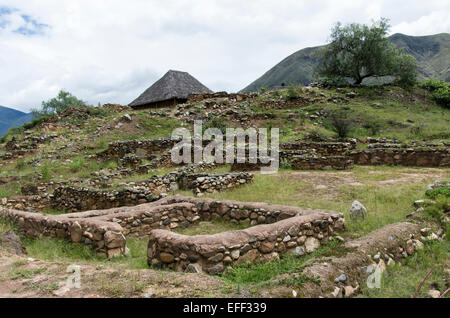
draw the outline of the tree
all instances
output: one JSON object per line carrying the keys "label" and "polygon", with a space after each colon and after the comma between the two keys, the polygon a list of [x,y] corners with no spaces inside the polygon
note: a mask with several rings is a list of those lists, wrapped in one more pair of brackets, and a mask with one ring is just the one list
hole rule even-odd
{"label": "tree", "polygon": [[319,76],[336,77],[348,77],[353,79],[356,84],[360,84],[366,77],[377,76],[394,75],[399,77],[399,81],[405,84],[409,84],[414,83],[417,76],[417,63],[413,57],[405,53],[402,49],[398,49],[391,43],[387,37],[390,26],[387,19],[383,18],[369,26],[355,23],[344,26],[339,22],[333,27],[331,34],[331,42],[319,52],[319,62],[316,72]]}
{"label": "tree", "polygon": [[56,97],[49,100],[47,102],[43,101],[41,109],[33,109],[32,112],[34,117],[36,118],[41,116],[46,115],[58,114],[64,111],[70,107],[79,107],[87,104],[83,101],[78,99],[70,93],[65,91],[61,90]]}

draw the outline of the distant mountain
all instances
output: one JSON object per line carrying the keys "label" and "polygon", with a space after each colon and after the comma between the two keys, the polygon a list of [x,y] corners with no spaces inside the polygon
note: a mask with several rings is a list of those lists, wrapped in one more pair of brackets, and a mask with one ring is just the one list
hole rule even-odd
{"label": "distant mountain", "polygon": [[9,129],[16,126],[20,126],[27,122],[32,120],[32,113],[25,113],[8,107],[0,106],[0,137],[4,135]]}
{"label": "distant mountain", "polygon": [[[398,33],[389,37],[390,41],[398,47],[403,48],[410,54],[416,58],[419,64],[419,79],[430,78],[437,78],[450,82],[450,33],[444,33],[427,36],[410,36]],[[289,84],[300,84],[307,85],[313,81],[313,72],[315,65],[319,62],[313,56],[314,52],[323,46],[304,48],[286,58],[267,72],[261,77],[242,90],[243,92],[256,91],[264,87],[270,88],[274,88]]]}

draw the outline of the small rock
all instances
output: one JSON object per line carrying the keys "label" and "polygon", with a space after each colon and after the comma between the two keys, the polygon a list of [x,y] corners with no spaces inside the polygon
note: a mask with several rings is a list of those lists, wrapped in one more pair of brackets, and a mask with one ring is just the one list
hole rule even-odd
{"label": "small rock", "polygon": [[424,244],[421,241],[417,240],[413,240],[415,247],[416,250],[422,250],[424,248]]}
{"label": "small rock", "polygon": [[350,215],[351,219],[355,220],[360,219],[365,219],[367,216],[367,209],[358,201],[354,201],[350,210]]}
{"label": "small rock", "polygon": [[406,243],[406,248],[405,248],[408,255],[412,255],[414,253],[415,249],[414,244],[412,240],[408,240]]}
{"label": "small rock", "polygon": [[162,254],[161,252],[159,256],[160,258],[163,263],[172,263],[174,260],[174,256],[172,254],[163,252]]}
{"label": "small rock", "polygon": [[341,274],[336,280],[339,282],[343,282],[347,281],[347,278],[345,274]]}
{"label": "small rock", "polygon": [[335,290],[330,294],[335,298],[342,298],[343,294],[342,296],[342,289],[338,287],[335,287]]}
{"label": "small rock", "polygon": [[314,251],[320,247],[320,241],[313,237],[308,237],[305,243],[306,252],[309,253],[313,252]]}
{"label": "small rock", "polygon": [[189,264],[186,269],[187,272],[192,273],[200,274],[202,271],[202,269],[200,265],[196,263],[192,264]]}
{"label": "small rock", "polygon": [[356,288],[354,288],[351,286],[345,286],[344,289],[344,296],[345,298],[349,298],[353,297],[354,293],[355,295]]}
{"label": "small rock", "polygon": [[390,257],[387,263],[387,267],[388,265],[390,267],[395,265],[395,261],[391,258]]}
{"label": "small rock", "polygon": [[429,290],[427,294],[432,298],[440,298],[441,294],[440,291],[436,290]]}
{"label": "small rock", "polygon": [[306,251],[305,250],[303,247],[299,246],[298,248],[297,246],[293,252],[293,255],[297,256],[301,256],[305,255]]}
{"label": "small rock", "polygon": [[433,233],[427,237],[427,240],[430,241],[438,240],[440,238],[434,233]]}

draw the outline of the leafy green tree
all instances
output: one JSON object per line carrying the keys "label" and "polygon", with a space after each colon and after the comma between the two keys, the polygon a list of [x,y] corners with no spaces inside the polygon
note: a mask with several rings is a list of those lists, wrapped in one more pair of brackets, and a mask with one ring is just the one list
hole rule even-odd
{"label": "leafy green tree", "polygon": [[344,26],[339,21],[333,28],[331,34],[331,43],[323,48],[319,53],[319,60],[321,61],[316,69],[316,73],[320,76],[335,77],[348,77],[354,79],[355,84],[360,84],[366,77],[377,76],[394,75],[399,77],[399,82],[408,85],[415,83],[417,75],[417,63],[413,57],[405,53],[403,49],[398,49],[391,43],[387,37],[390,26],[387,19],[382,18],[380,21],[373,22],[372,26],[354,23]]}
{"label": "leafy green tree", "polygon": [[46,115],[58,114],[61,113],[70,107],[79,107],[87,104],[83,101],[78,99],[70,93],[65,91],[61,90],[56,97],[51,99],[47,101],[43,101],[41,109],[33,109],[32,112],[34,117],[37,118]]}

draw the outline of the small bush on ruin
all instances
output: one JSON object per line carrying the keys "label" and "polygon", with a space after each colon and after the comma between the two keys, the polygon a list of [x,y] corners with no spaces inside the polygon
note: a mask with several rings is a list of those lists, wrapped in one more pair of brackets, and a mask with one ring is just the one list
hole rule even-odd
{"label": "small bush on ruin", "polygon": [[330,113],[328,117],[327,124],[331,129],[337,133],[339,138],[344,139],[348,137],[350,133],[354,128],[354,124],[352,119],[351,119],[346,116],[348,115],[343,112],[334,111]]}
{"label": "small bush on ruin", "polygon": [[217,117],[212,117],[210,120],[209,118],[205,124],[204,123],[202,128],[203,130],[203,134],[208,129],[213,128],[217,128],[224,134],[226,134],[226,130],[227,126],[225,122],[219,118]]}
{"label": "small bush on ruin", "polygon": [[47,165],[43,165],[43,167],[42,165],[40,171],[42,178],[42,180],[45,182],[49,182],[50,180],[50,170],[48,166]]}
{"label": "small bush on ruin", "polygon": [[19,159],[16,163],[15,168],[18,170],[22,170],[24,169],[26,165],[24,160],[22,158],[20,161]]}
{"label": "small bush on ruin", "polygon": [[292,84],[290,84],[287,89],[286,96],[286,98],[292,100],[300,97],[299,88]]}
{"label": "small bush on ruin", "polygon": [[374,136],[380,133],[382,126],[381,122],[377,120],[371,119],[369,120],[367,120],[363,127],[370,131],[370,133],[373,137]]}

